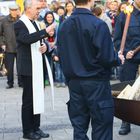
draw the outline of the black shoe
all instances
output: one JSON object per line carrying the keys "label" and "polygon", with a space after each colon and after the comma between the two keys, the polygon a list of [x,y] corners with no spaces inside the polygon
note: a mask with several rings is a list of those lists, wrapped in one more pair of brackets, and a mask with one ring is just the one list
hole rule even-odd
{"label": "black shoe", "polygon": [[48,138],[49,136],[49,134],[47,133],[45,133],[40,129],[34,132],[37,134],[42,138]]}
{"label": "black shoe", "polygon": [[119,131],[119,135],[126,135],[131,132],[130,123],[126,122],[123,121],[121,127]]}
{"label": "black shoe", "polygon": [[13,85],[9,85],[5,88],[8,89],[13,88]]}
{"label": "black shoe", "polygon": [[39,135],[34,132],[29,132],[31,133],[25,134],[23,136],[24,139],[35,140],[40,140],[41,139],[40,135]]}

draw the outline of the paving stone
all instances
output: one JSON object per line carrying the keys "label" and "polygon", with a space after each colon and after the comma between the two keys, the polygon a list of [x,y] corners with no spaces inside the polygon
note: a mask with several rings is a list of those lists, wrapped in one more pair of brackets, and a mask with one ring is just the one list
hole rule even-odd
{"label": "paving stone", "polygon": [[[66,103],[69,99],[68,89],[66,88],[55,88],[55,108],[53,111],[52,109],[51,94],[51,90],[48,86],[45,90],[45,113],[41,115],[41,128],[44,132],[48,132],[50,134],[50,138],[42,139],[45,140],[72,140],[73,138],[73,130],[70,122],[69,119],[67,111],[67,107]],[[0,89],[1,91],[0,96],[1,94],[0,103],[0,140],[24,140],[22,137],[21,116],[21,109],[22,89],[20,88],[15,84],[13,89],[9,89],[9,90],[5,89],[6,85],[6,78],[1,78],[0,76]],[[114,118],[114,119],[113,140],[140,140],[140,127],[135,125],[132,125],[132,132],[130,133],[126,136],[122,136],[118,135],[118,131],[119,129],[121,124],[121,120]],[[91,140],[91,125],[87,134],[88,135],[90,140]]]}
{"label": "paving stone", "polygon": [[20,140],[21,134],[19,133],[4,133],[4,140]]}
{"label": "paving stone", "polygon": [[0,140],[4,140],[4,134],[2,133],[0,133]]}
{"label": "paving stone", "polygon": [[72,128],[70,129],[65,129],[66,132],[69,138],[70,136],[72,140],[73,136],[73,129]]}
{"label": "paving stone", "polygon": [[72,140],[72,137],[67,134],[65,130],[58,130],[53,132],[53,137],[52,135],[53,140]]}

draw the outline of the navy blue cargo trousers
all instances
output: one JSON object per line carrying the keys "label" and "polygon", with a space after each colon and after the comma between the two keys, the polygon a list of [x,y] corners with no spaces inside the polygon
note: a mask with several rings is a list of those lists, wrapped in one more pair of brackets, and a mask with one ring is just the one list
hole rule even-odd
{"label": "navy blue cargo trousers", "polygon": [[68,111],[70,120],[74,130],[73,139],[74,140],[89,140],[87,133],[89,127],[89,123],[91,122],[92,132],[92,140],[113,140],[112,136],[113,126],[114,107],[114,103],[112,98],[110,85],[109,81],[98,80],[86,79],[73,79],[68,82],[68,86],[70,95],[70,99],[67,104],[68,106]]}

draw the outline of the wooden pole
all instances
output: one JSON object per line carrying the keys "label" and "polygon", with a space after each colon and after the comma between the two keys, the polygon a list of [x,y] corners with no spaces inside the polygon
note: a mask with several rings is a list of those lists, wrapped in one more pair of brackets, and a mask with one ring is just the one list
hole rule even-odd
{"label": "wooden pole", "polygon": [[126,40],[127,33],[130,21],[131,15],[130,13],[127,13],[125,24],[123,32],[123,34],[121,42],[120,50],[123,55],[123,53],[124,49]]}

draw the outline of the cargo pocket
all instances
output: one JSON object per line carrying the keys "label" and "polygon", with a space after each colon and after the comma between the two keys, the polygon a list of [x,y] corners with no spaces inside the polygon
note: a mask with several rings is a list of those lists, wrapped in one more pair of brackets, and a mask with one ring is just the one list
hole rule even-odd
{"label": "cargo pocket", "polygon": [[98,116],[100,118],[98,118],[101,122],[106,124],[107,123],[112,123],[114,114],[114,103],[112,99],[108,100],[104,100],[97,103],[98,108],[97,106],[98,110],[97,108]]}

